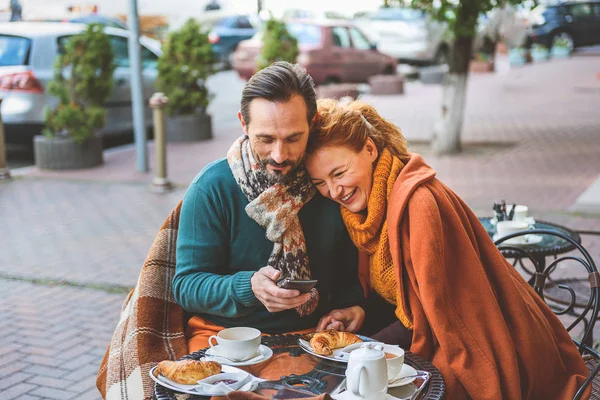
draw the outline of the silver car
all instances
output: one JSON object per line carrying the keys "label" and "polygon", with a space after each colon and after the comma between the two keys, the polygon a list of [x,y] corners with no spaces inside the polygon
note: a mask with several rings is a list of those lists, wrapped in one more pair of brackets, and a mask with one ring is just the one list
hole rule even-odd
{"label": "silver car", "polygon": [[[54,107],[58,101],[46,92],[47,84],[52,78],[54,61],[63,48],[69,37],[84,31],[86,25],[73,23],[29,22],[14,22],[12,23],[0,23],[0,95],[3,99],[1,113],[4,124],[7,143],[32,145],[33,136],[39,134],[44,126],[44,110],[46,106]],[[133,128],[132,117],[132,106],[130,90],[130,64],[128,54],[128,44],[129,32],[121,29],[106,27],[105,31],[110,37],[115,56],[117,67],[114,74],[114,85],[112,94],[106,104],[107,116],[103,134],[108,135],[131,133]],[[157,76],[157,60],[161,53],[160,43],[152,39],[140,37],[143,72],[143,88],[145,100],[149,99],[154,90],[153,85]],[[151,114],[148,108],[145,115],[147,127],[151,127]]]}
{"label": "silver car", "polygon": [[447,24],[439,22],[429,17],[424,11],[406,7],[392,7],[380,9],[373,13],[363,15],[353,21],[377,44],[378,50],[395,58],[400,61],[415,64],[428,64],[432,63],[443,64],[447,62],[451,43],[448,34]]}

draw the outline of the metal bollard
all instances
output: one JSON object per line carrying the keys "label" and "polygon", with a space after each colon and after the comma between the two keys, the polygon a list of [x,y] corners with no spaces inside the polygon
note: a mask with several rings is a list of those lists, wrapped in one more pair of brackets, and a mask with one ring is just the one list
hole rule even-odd
{"label": "metal bollard", "polygon": [[150,106],[153,110],[154,139],[155,151],[155,162],[156,174],[152,181],[151,190],[160,193],[164,193],[172,190],[173,186],[167,177],[166,158],[166,148],[165,115],[164,111],[168,102],[168,98],[162,92],[156,92],[151,98],[149,102]]}
{"label": "metal bollard", "polygon": [[[7,181],[11,180],[11,176],[9,168],[7,166],[5,143],[4,128],[1,116],[1,111],[0,114],[0,181]],[[0,109],[1,105],[3,99],[0,96]]]}

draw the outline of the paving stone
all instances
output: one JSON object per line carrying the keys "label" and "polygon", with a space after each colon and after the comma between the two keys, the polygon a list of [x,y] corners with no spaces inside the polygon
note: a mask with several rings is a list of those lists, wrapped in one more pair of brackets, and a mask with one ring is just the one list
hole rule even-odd
{"label": "paving stone", "polygon": [[39,386],[26,383],[19,383],[1,391],[3,392],[1,394],[3,399],[13,399],[23,394],[31,392]]}
{"label": "paving stone", "polygon": [[21,382],[25,381],[33,376],[32,374],[25,373],[21,372],[17,372],[17,373],[7,376],[3,377],[0,381],[0,395],[2,391],[2,390],[10,387]]}
{"label": "paving stone", "polygon": [[19,361],[10,363],[0,367],[0,377],[4,377],[12,374],[16,372],[21,371],[26,368],[30,366],[31,364],[23,362],[22,360]]}
{"label": "paving stone", "polygon": [[77,394],[70,391],[63,390],[47,387],[42,386],[32,391],[31,394],[36,395],[43,397],[52,399],[61,400],[68,399]]}
{"label": "paving stone", "polygon": [[33,365],[23,371],[28,373],[40,375],[48,377],[54,377],[56,378],[64,375],[70,371],[61,369],[54,367],[50,367],[39,365]]}
{"label": "paving stone", "polygon": [[94,388],[87,391],[81,394],[76,395],[73,399],[82,400],[101,400],[101,398],[100,394],[98,390]]}

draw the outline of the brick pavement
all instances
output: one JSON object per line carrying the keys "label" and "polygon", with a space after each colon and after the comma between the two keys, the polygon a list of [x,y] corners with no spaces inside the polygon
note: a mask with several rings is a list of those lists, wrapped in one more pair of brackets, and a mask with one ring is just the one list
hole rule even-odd
{"label": "brick pavement", "polygon": [[[134,285],[142,262],[158,228],[170,210],[182,196],[186,185],[204,164],[224,154],[231,141],[240,133],[235,116],[238,97],[218,94],[211,108],[214,116],[215,140],[191,144],[169,144],[169,175],[179,185],[176,191],[165,195],[152,194],[146,189],[152,175],[134,172],[133,150],[127,147],[107,153],[105,166],[94,170],[56,173],[35,170],[15,171],[19,178],[8,184],[0,184],[0,225],[7,234],[0,242],[0,292],[4,294],[0,307],[0,398],[94,399],[99,397],[94,388],[95,373],[117,319],[124,288]],[[362,96],[400,126],[413,145],[438,172],[440,178],[464,198],[479,215],[489,214],[491,202],[501,198],[530,205],[534,216],[575,228],[600,231],[600,215],[585,215],[568,212],[574,201],[600,173],[599,99],[598,57],[576,57],[571,59],[526,67],[490,75],[474,75],[470,81],[464,133],[465,152],[457,156],[434,157],[421,142],[429,138],[440,102],[441,91],[438,86],[424,86],[417,82],[407,83],[406,96]],[[234,94],[241,89],[242,82],[227,74],[218,76],[212,86],[232,85]],[[600,261],[600,236],[588,236],[583,241],[596,259]]]}

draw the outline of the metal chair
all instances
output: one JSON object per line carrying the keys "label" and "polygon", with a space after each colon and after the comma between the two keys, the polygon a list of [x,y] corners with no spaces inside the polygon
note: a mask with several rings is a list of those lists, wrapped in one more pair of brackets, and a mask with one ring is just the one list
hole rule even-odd
{"label": "metal chair", "polygon": [[[600,375],[596,380],[600,367],[600,353],[593,349],[593,330],[599,314],[600,304],[600,275],[592,258],[585,248],[570,237],[554,230],[534,229],[508,235],[497,240],[494,242],[501,252],[517,253],[513,266],[517,266],[517,262],[527,271],[528,269],[523,265],[523,260],[528,260],[533,264],[535,271],[528,271],[533,274],[529,282],[534,289],[558,316],[569,316],[575,319],[565,327],[571,335],[590,372],[589,376],[576,394],[574,400],[580,399],[587,387],[592,386],[591,399],[600,399]],[[511,244],[511,239],[526,237],[532,235],[549,235],[559,237],[574,244],[576,254],[565,255],[557,258],[544,268],[527,250],[525,245]],[[552,279],[552,274],[557,271],[557,266],[564,262],[572,262],[585,268],[589,282],[589,296],[584,296],[584,301],[578,301],[576,291],[569,285],[581,280],[566,280]],[[573,337],[574,328],[583,326],[582,333],[580,338]],[[567,299],[559,293],[559,288]]]}

